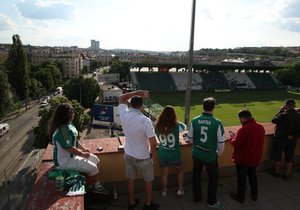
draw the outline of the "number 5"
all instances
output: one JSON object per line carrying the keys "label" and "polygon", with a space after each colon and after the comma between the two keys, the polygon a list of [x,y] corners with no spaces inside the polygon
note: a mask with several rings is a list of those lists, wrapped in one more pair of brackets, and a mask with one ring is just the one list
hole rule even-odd
{"label": "number 5", "polygon": [[200,131],[201,136],[200,140],[203,144],[204,143],[207,141],[207,133],[208,127],[202,126],[201,129],[201,133]]}

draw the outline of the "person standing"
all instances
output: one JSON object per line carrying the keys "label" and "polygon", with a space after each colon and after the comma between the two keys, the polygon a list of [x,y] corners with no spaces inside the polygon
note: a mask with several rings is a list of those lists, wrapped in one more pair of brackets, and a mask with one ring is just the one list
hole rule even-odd
{"label": "person standing", "polygon": [[[125,154],[124,156],[126,168],[126,175],[128,179],[128,186],[129,204],[128,209],[131,210],[135,208],[139,204],[140,200],[135,198],[134,191],[134,185],[137,169],[141,172],[145,183],[145,199],[144,210],[154,210],[159,209],[159,205],[153,202],[152,201],[152,182],[154,178],[152,156],[155,151],[157,143],[153,125],[151,120],[142,113],[143,107],[143,98],[148,98],[150,93],[146,90],[140,90],[138,91],[130,92],[123,94],[119,97],[119,105],[118,107],[122,126],[125,137],[125,143],[124,148]],[[130,98],[130,109],[127,105],[127,102]]]}
{"label": "person standing", "polygon": [[192,181],[194,200],[196,202],[200,202],[202,199],[202,195],[201,182],[203,166],[205,165],[208,176],[208,191],[207,206],[214,208],[223,208],[223,206],[217,199],[218,175],[219,171],[218,166],[218,157],[223,153],[225,145],[225,141],[224,128],[221,121],[213,116],[216,100],[212,97],[203,99],[203,108],[204,112],[200,115],[194,118],[191,123],[187,135],[185,135],[185,140],[193,144],[192,148],[193,164],[193,181]]}
{"label": "person standing", "polygon": [[58,105],[52,116],[51,120],[49,122],[49,126],[48,131],[50,139],[52,139],[53,143],[53,158],[55,166],[63,170],[74,170],[80,172],[87,173],[89,180],[92,185],[92,192],[97,194],[108,195],[110,193],[104,186],[100,184],[100,179],[98,167],[97,165],[100,161],[97,156],[93,154],[81,144],[78,140],[78,131],[72,123],[74,116],[74,110],[72,106],[68,103],[63,103]]}
{"label": "person standing", "polygon": [[291,174],[292,167],[294,159],[294,153],[299,132],[300,118],[300,113],[295,109],[296,103],[294,99],[287,99],[284,104],[281,108],[279,112],[274,117],[272,120],[272,123],[276,124],[275,132],[274,137],[274,143],[273,150],[272,159],[275,163],[274,164],[274,168],[271,172],[272,176],[279,177],[280,166],[281,158],[283,150],[285,154],[286,168],[284,176],[283,174],[283,179],[289,179]]}
{"label": "person standing", "polygon": [[156,121],[155,130],[156,135],[160,143],[158,150],[158,156],[161,169],[162,196],[166,196],[167,192],[168,175],[170,167],[176,167],[177,171],[178,188],[177,195],[180,196],[184,195],[184,191],[183,187],[184,181],[184,173],[182,168],[181,153],[180,145],[179,140],[179,134],[186,130],[186,125],[178,121],[175,111],[173,107],[168,105],[163,110]]}
{"label": "person standing", "polygon": [[232,159],[236,165],[237,179],[237,193],[231,193],[230,196],[235,200],[241,203],[244,203],[245,199],[246,177],[248,176],[251,190],[251,196],[253,201],[258,201],[258,190],[257,183],[256,168],[261,161],[263,153],[265,130],[263,126],[255,121],[250,111],[246,109],[239,110],[238,116],[242,127],[238,130],[236,136],[233,132],[229,132],[231,137],[229,141],[234,148],[234,150]]}

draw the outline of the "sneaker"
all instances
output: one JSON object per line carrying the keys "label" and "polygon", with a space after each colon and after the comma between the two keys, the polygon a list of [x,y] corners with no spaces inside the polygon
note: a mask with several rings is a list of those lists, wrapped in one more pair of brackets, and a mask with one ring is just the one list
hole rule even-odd
{"label": "sneaker", "polygon": [[177,193],[178,196],[183,196],[184,194],[184,190],[178,190]]}
{"label": "sneaker", "polygon": [[136,207],[137,207],[140,202],[140,199],[135,199],[135,203],[133,205],[129,204],[128,206],[128,210],[132,210]]}
{"label": "sneaker", "polygon": [[97,184],[93,186],[92,192],[97,194],[108,195],[110,194],[110,191],[106,189],[103,185],[99,184]]}
{"label": "sneaker", "polygon": [[160,206],[158,206],[160,205],[152,202],[151,203],[150,205],[145,205],[147,204],[144,205],[143,210],[158,210]]}
{"label": "sneaker", "polygon": [[211,205],[209,204],[207,204],[208,207],[218,209],[223,209],[224,207],[221,202],[217,201],[216,203]]}
{"label": "sneaker", "polygon": [[162,192],[161,192],[163,197],[165,197],[167,194],[167,189],[164,191],[162,188]]}
{"label": "sneaker", "polygon": [[246,201],[244,199],[239,197],[238,194],[234,193],[230,193],[230,197],[236,201],[240,203],[244,203]]}

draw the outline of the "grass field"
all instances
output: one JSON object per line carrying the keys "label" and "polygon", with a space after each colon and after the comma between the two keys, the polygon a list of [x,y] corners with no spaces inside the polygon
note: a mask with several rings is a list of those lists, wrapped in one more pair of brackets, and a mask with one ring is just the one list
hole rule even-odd
{"label": "grass field", "polygon": [[[196,116],[202,113],[202,102],[205,97],[211,96],[215,97],[217,101],[217,105],[213,114],[223,122],[224,126],[239,125],[239,121],[237,117],[237,112],[241,109],[245,107],[249,109],[252,113],[253,117],[259,122],[270,122],[273,117],[279,110],[279,109],[287,98],[292,98],[296,100],[298,107],[300,107],[300,92],[293,92],[284,90],[254,91],[247,91],[221,92],[192,92],[191,100],[190,115],[190,120]],[[166,94],[162,93],[150,93],[150,97],[151,103],[157,103],[163,106],[168,105],[172,105],[175,109],[179,120],[184,122],[185,106],[185,93]]]}

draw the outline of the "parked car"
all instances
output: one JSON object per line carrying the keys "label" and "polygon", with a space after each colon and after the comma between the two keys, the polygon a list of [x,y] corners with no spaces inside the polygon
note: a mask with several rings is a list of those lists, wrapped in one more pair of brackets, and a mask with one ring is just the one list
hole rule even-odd
{"label": "parked car", "polygon": [[9,125],[6,123],[1,123],[0,126],[0,137],[4,136],[5,134],[9,132]]}
{"label": "parked car", "polygon": [[40,104],[41,107],[45,107],[49,104],[47,99],[43,99]]}

